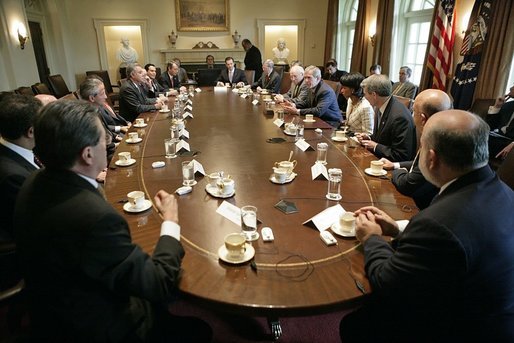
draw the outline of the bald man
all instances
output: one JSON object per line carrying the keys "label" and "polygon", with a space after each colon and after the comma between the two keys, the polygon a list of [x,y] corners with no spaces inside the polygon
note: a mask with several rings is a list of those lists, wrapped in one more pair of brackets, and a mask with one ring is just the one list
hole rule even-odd
{"label": "bald man", "polygon": [[287,93],[283,94],[277,94],[274,99],[278,103],[283,103],[284,101],[288,101],[295,104],[296,106],[301,105],[306,105],[308,101],[309,92],[309,88],[304,81],[304,69],[299,65],[295,65],[291,67],[289,74],[291,81],[291,85],[290,89]]}
{"label": "bald man", "polygon": [[[479,117],[466,111],[451,110],[435,113],[425,125],[421,138],[419,165],[424,177],[441,190],[430,206],[413,216],[404,231],[400,234],[396,222],[381,210],[371,206],[356,210],[356,235],[364,249],[366,273],[373,291],[368,303],[355,312],[343,318],[340,328],[342,342],[406,342],[414,340],[428,342],[514,342],[514,336],[514,246],[514,214],[514,192],[498,178],[488,165],[488,125]],[[393,242],[383,239],[382,235],[396,237]]]}
{"label": "bald man", "polygon": [[[418,166],[418,154],[413,161],[396,162],[392,162],[385,158],[380,159],[384,162],[384,169],[394,169],[391,181],[399,192],[405,195],[412,197],[419,209],[426,208],[437,193],[438,189],[424,178]],[[413,118],[416,129],[418,143],[424,126],[429,118],[435,113],[452,108],[452,102],[448,95],[442,91],[434,89],[427,89],[419,94],[416,98],[413,107]]]}

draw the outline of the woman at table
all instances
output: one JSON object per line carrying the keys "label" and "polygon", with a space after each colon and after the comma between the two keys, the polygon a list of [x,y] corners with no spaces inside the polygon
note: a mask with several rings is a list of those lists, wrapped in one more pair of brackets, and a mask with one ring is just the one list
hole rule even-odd
{"label": "woman at table", "polygon": [[365,77],[359,73],[353,72],[342,76],[340,79],[341,86],[340,94],[346,98],[348,102],[346,112],[346,125],[350,134],[359,133],[365,133],[369,135],[373,134],[374,112],[370,103],[365,99],[363,90],[360,85]]}

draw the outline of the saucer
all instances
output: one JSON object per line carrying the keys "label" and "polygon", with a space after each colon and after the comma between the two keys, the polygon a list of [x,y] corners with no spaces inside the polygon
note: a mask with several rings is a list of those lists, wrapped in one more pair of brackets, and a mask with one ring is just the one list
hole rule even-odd
{"label": "saucer", "polygon": [[286,179],[284,182],[280,182],[276,179],[274,174],[271,174],[270,178],[268,179],[272,182],[276,184],[284,184],[289,183],[293,181],[297,175],[296,173],[292,172]]}
{"label": "saucer", "polygon": [[304,119],[303,119],[303,122],[309,123],[313,123],[317,121],[313,119],[312,120]]}
{"label": "saucer", "polygon": [[218,255],[221,260],[227,263],[234,264],[239,264],[244,263],[249,261],[253,258],[255,254],[255,250],[252,245],[246,243],[245,246],[246,249],[244,255],[237,259],[235,259],[231,257],[229,257],[228,252],[224,244],[218,250]]}
{"label": "saucer", "polygon": [[147,126],[149,124],[145,123],[143,124],[134,124],[133,126],[137,128],[142,128]]}
{"label": "saucer", "polygon": [[162,113],[166,113],[170,112],[169,108],[168,110],[160,109],[159,112]]}
{"label": "saucer", "polygon": [[212,186],[211,184],[207,184],[206,188],[205,189],[207,193],[214,197],[219,198],[227,198],[232,197],[235,193],[235,189],[233,192],[226,194],[220,193],[220,192],[217,186]]}
{"label": "saucer", "polygon": [[130,158],[127,162],[123,162],[120,160],[118,160],[114,163],[118,166],[129,166],[134,164],[135,162],[136,164],[136,160],[131,158],[131,160]]}
{"label": "saucer", "polygon": [[133,144],[138,143],[142,141],[142,138],[138,137],[138,138],[134,140],[130,139],[126,139],[126,142],[130,144]]}
{"label": "saucer", "polygon": [[334,136],[331,138],[333,141],[340,142],[345,142],[349,139],[347,137],[343,137],[341,138]]}
{"label": "saucer", "polygon": [[332,232],[334,232],[336,235],[344,237],[355,237],[355,230],[352,232],[347,232],[342,230],[339,223],[340,222],[336,222],[332,224],[330,228],[331,228]]}
{"label": "saucer", "polygon": [[387,171],[383,169],[382,169],[381,173],[373,173],[371,170],[371,168],[366,168],[365,171],[366,174],[373,176],[383,176],[387,174]]}
{"label": "saucer", "polygon": [[123,209],[127,212],[133,213],[137,213],[145,211],[151,208],[152,207],[152,203],[150,200],[146,199],[144,200],[144,204],[142,207],[138,208],[134,208],[130,202],[128,202],[123,205]]}
{"label": "saucer", "polygon": [[296,129],[295,132],[290,132],[286,130],[283,131],[286,135],[291,136],[296,136]]}

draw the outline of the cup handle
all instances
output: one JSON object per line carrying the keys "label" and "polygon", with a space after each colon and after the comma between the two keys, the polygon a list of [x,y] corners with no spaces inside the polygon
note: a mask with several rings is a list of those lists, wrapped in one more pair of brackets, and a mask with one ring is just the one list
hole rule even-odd
{"label": "cup handle", "polygon": [[292,161],[293,166],[293,170],[296,166],[297,164],[297,161],[295,160]]}

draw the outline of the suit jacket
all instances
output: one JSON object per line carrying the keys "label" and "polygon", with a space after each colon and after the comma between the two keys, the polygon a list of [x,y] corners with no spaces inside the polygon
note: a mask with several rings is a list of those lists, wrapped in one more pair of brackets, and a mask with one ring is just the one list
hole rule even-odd
{"label": "suit jacket", "polygon": [[99,107],[99,110],[101,114],[101,118],[107,127],[111,132],[115,132],[115,127],[118,126],[126,126],[129,124],[127,120],[120,115],[115,112],[111,113],[107,108],[103,107]]}
{"label": "suit jacket", "polygon": [[289,90],[285,95],[284,93],[284,98],[295,104],[297,108],[301,108],[298,106],[306,106],[308,102],[309,98],[309,89],[307,85],[303,82],[303,78],[298,86],[291,82],[291,86]]}
{"label": "suit jacket", "polygon": [[169,236],[162,236],[158,239],[153,256],[149,256],[136,245],[132,243],[128,224],[118,212],[106,202],[100,193],[90,183],[71,171],[46,169],[33,174],[27,181],[19,194],[15,216],[15,228],[18,250],[31,306],[31,321],[37,333],[44,338],[52,337],[61,332],[77,341],[114,342],[131,341],[146,334],[145,327],[154,318],[149,303],[167,302],[176,285],[184,251],[179,241]]}
{"label": "suit jacket", "polygon": [[425,179],[420,170],[418,164],[419,160],[418,156],[412,161],[400,162],[400,169],[397,169],[392,172],[392,182],[396,188],[401,194],[412,197],[419,209],[423,209],[429,206],[432,200],[440,190]]}
{"label": "suit jacket", "polygon": [[252,45],[252,47],[246,52],[244,60],[245,68],[245,70],[255,70],[255,75],[253,79],[258,80],[262,74],[263,70],[262,69],[262,59],[260,50],[256,47]]}
{"label": "suit jacket", "polygon": [[281,76],[274,70],[273,70],[270,75],[269,80],[265,80],[267,79],[265,74],[262,74],[258,80],[252,85],[252,88],[261,87],[262,89],[266,89],[271,92],[276,94],[280,93]]}
{"label": "suit jacket", "polygon": [[384,157],[394,162],[413,160],[416,150],[416,137],[415,128],[412,116],[407,108],[401,103],[393,97],[390,97],[389,102],[380,120],[380,124],[378,126],[378,116],[375,114],[374,132],[370,138],[378,144],[373,153],[378,157]]}
{"label": "suit jacket", "polygon": [[332,88],[321,80],[314,89],[309,89],[309,98],[308,103],[300,106],[300,114],[304,115],[307,114],[311,114],[322,119],[331,125],[337,127],[341,124],[342,116],[337,103],[336,95]]}
{"label": "suit jacket", "polygon": [[166,92],[163,86],[155,79],[151,79],[151,81],[152,87],[148,89],[148,97],[150,98],[154,98],[158,97],[158,93]]}
{"label": "suit jacket", "polygon": [[408,98],[414,99],[416,95],[418,87],[411,82],[407,81],[403,84],[399,82],[394,83],[392,87],[392,94]]}
{"label": "suit jacket", "polygon": [[232,82],[229,81],[228,68],[227,70],[226,68],[221,70],[221,72],[216,81],[226,83],[230,83],[231,86],[235,85],[240,82],[242,82],[245,84],[247,84],[246,76],[244,71],[240,69],[236,68],[234,68],[233,76],[232,78]]}
{"label": "suit jacket", "polygon": [[156,110],[155,103],[157,99],[152,99],[147,97],[143,87],[137,87],[132,80],[128,80],[127,82],[123,83],[120,89],[120,94],[119,107],[120,115],[126,120],[131,122],[141,114],[141,113]]}
{"label": "suit jacket", "polygon": [[16,199],[19,191],[26,178],[37,169],[34,165],[30,163],[24,158],[14,151],[0,143],[0,208],[2,209],[0,212],[0,241],[9,241],[13,239],[13,216]]}
{"label": "suit jacket", "polygon": [[[514,192],[500,180],[489,167],[485,166],[460,177],[435,198],[430,206],[413,217],[401,235],[390,244],[377,235],[373,235],[364,243],[365,269],[373,291],[372,301],[368,306],[368,317],[364,319],[366,326],[372,323],[380,325],[372,330],[378,335],[379,341],[392,342],[412,341],[412,337],[419,337],[420,341],[439,342],[514,342],[514,270],[511,265],[514,260],[514,217],[512,213],[514,206]],[[380,329],[397,323],[401,323],[401,330],[384,330]],[[399,335],[393,339],[384,335]]]}
{"label": "suit jacket", "polygon": [[165,73],[162,73],[159,79],[159,84],[166,89],[179,89],[181,86],[178,76],[173,76],[173,85],[169,76],[168,72],[163,72]]}
{"label": "suit jacket", "polygon": [[[498,130],[507,125],[514,111],[514,101],[511,101],[504,103],[499,112],[495,114],[487,114],[487,122],[490,126],[491,130]],[[514,120],[512,120],[505,133],[499,132],[500,134],[505,136],[514,141]]]}

